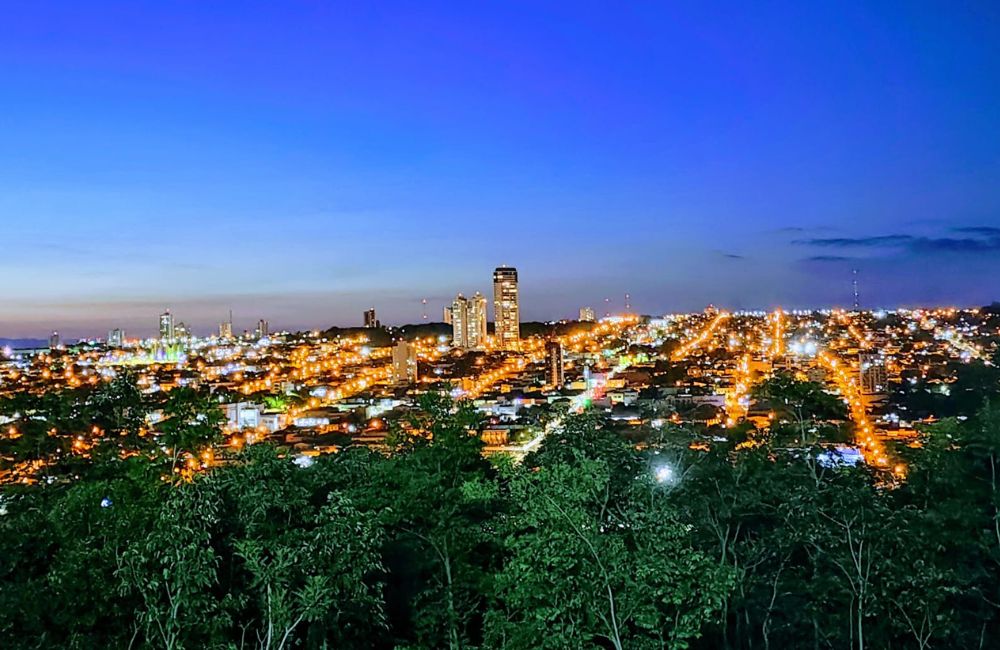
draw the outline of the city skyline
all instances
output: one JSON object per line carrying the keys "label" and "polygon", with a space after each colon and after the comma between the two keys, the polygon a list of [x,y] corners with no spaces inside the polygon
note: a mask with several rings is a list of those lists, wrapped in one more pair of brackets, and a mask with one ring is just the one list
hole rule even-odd
{"label": "city skyline", "polygon": [[261,317],[287,330],[353,325],[361,311],[375,305],[386,323],[421,322],[423,299],[440,310],[460,291],[492,293],[483,270],[505,263],[522,271],[523,321],[571,318],[586,304],[603,314],[606,297],[622,307],[627,292],[637,313],[699,310],[709,303],[741,308],[851,306],[851,269],[858,268],[863,306],[978,305],[1000,298],[1000,126],[993,107],[1000,99],[1000,9],[992,2],[953,7],[839,5],[706,8],[695,2],[643,8],[509,5],[498,7],[260,7],[251,13],[234,4],[176,9],[140,2],[129,9],[10,7],[0,57],[6,73],[0,95],[7,136],[0,145],[0,232],[4,237],[0,338],[98,336],[115,327],[146,334],[166,307],[198,331],[213,330],[231,308],[250,330]]}
{"label": "city skyline", "polygon": [[[94,320],[88,329],[76,330],[50,323],[39,331],[9,334],[0,329],[0,341],[42,342],[56,335],[64,342],[75,340],[110,340],[116,337],[123,339],[127,333],[128,340],[174,339],[174,328],[182,328],[189,335],[198,337],[217,336],[224,338],[245,334],[252,335],[269,329],[271,320],[249,311],[235,317],[232,308],[226,312],[224,318],[211,321],[195,319],[181,320],[173,307],[162,307],[150,313],[138,313],[125,317],[107,316]],[[642,310],[634,308],[630,294],[607,297],[589,304],[582,304],[563,313],[535,318],[518,318],[522,322],[591,321],[602,317],[628,313],[655,317],[671,314],[689,314],[716,307],[750,312],[783,309],[795,311],[853,309],[856,274],[848,274],[849,285],[842,301],[835,303],[817,303],[797,305],[743,305],[736,307],[726,304],[707,303],[695,309],[664,309]],[[466,299],[461,291],[442,303],[445,318],[423,318],[428,313],[437,313],[442,310],[428,310],[427,298],[414,301],[422,312],[400,320],[383,322],[377,318],[374,326],[401,327],[430,322],[453,326],[449,317],[453,314],[459,300],[467,302],[470,314],[473,300],[481,300],[485,308],[482,327],[487,323],[496,326],[496,295],[487,309],[485,296],[477,290]],[[357,314],[347,315],[334,322],[317,325],[279,325],[278,330],[292,332],[318,331],[330,328],[363,329],[370,327],[368,323],[369,314],[382,313],[382,308],[368,307],[363,308],[360,321]],[[935,303],[859,304],[860,308],[867,310],[897,309],[978,308],[998,301],[965,304],[953,302]],[[493,277],[493,294],[497,293],[496,271],[513,271],[515,294],[521,293],[516,267],[497,267]],[[280,318],[281,323],[292,323],[295,318],[294,314],[272,314]],[[544,313],[546,307],[528,304],[528,313]],[[523,301],[519,299],[515,312],[522,312]],[[393,312],[392,304],[385,311]]]}
{"label": "city skyline", "polygon": [[1000,633],[1000,96],[1000,2],[567,2],[110,2],[3,3],[0,58],[0,649],[76,648],[559,649],[982,648]]}

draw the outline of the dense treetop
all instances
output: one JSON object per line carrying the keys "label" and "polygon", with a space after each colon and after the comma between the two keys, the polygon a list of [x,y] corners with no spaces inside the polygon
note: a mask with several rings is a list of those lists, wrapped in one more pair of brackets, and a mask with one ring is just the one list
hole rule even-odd
{"label": "dense treetop", "polygon": [[306,462],[271,444],[251,445],[211,471],[183,474],[171,470],[214,440],[219,426],[209,396],[181,389],[162,398],[162,436],[150,442],[137,406],[144,399],[126,379],[91,392],[55,397],[19,396],[1,407],[23,431],[2,450],[8,461],[41,458],[62,438],[47,431],[88,421],[115,434],[115,454],[96,445],[87,463],[66,452],[41,484],[5,486],[0,496],[0,647],[7,648],[754,648],[988,648],[1000,633],[1000,404],[984,386],[973,411],[926,428],[920,449],[904,449],[909,470],[905,480],[867,467],[831,463],[824,435],[803,438],[802,431],[823,431],[843,410],[809,385],[780,377],[759,389],[779,413],[766,436],[737,429],[705,450],[689,448],[694,431],[666,425],[636,445],[598,413],[571,416],[522,462],[483,457],[476,411],[438,396],[426,398],[412,428],[393,432],[387,454],[354,447]]}

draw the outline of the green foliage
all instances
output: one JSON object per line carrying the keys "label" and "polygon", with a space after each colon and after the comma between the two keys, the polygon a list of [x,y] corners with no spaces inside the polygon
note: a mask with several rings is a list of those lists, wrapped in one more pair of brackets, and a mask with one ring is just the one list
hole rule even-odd
{"label": "green foliage", "polygon": [[180,470],[179,462],[186,456],[197,457],[200,452],[221,439],[221,427],[224,417],[215,398],[210,395],[191,388],[184,387],[169,391],[163,407],[163,421],[158,424],[159,434],[158,439],[159,444],[165,447],[171,472]]}
{"label": "green foliage", "polygon": [[450,401],[431,395],[422,402],[423,412],[413,421],[416,428],[430,434],[398,439],[394,454],[377,465],[372,475],[372,504],[390,535],[385,551],[392,580],[388,591],[395,596],[405,595],[405,602],[389,602],[395,614],[393,632],[401,642],[416,643],[420,647],[466,647],[482,638],[481,617],[498,554],[494,520],[501,506],[494,468],[482,457],[482,443],[474,429],[479,416],[467,406],[454,408]]}
{"label": "green foliage", "polygon": [[578,449],[569,460],[564,450],[539,467],[514,470],[510,490],[516,507],[507,526],[509,556],[496,584],[501,604],[491,612],[489,637],[492,647],[521,648],[576,648],[580,647],[649,648],[685,648],[717,611],[728,588],[728,572],[713,565],[706,556],[691,546],[687,528],[678,520],[667,490],[652,479],[650,471],[622,482],[613,477],[613,467],[642,466],[636,459],[591,458]]}
{"label": "green foliage", "polygon": [[143,536],[132,540],[120,555],[118,573],[120,594],[136,603],[136,633],[142,635],[149,645],[170,650],[188,647],[208,647],[225,625],[225,615],[213,593],[218,583],[219,558],[212,545],[212,531],[221,518],[220,499],[200,482],[180,486],[168,492],[149,531]]}
{"label": "green foliage", "polygon": [[[184,481],[163,481],[164,468],[214,441],[221,417],[215,399],[184,389],[166,395],[159,438],[139,435],[145,398],[127,378],[88,392],[70,391],[47,397],[20,395],[0,404],[22,436],[6,441],[4,453],[20,461],[40,457],[63,438],[48,431],[76,431],[97,422],[127,448],[145,452],[127,459],[109,453],[84,466],[65,457],[44,470],[53,479],[0,490],[0,647],[13,649],[184,648],[713,648],[986,648],[1000,633],[1000,404],[985,395],[969,418],[943,421],[925,430],[921,449],[906,449],[907,481],[892,481],[875,469],[823,466],[808,439],[787,443],[843,412],[812,384],[781,378],[765,387],[761,397],[782,408],[784,433],[749,441],[745,434],[714,442],[708,452],[688,449],[691,431],[666,425],[648,433],[639,449],[593,414],[566,417],[524,462],[483,458],[476,411],[430,395],[407,429],[394,430],[388,455],[352,448],[302,467],[271,445],[252,445],[233,461]],[[154,453],[162,444],[172,449],[167,458]]]}
{"label": "green foliage", "polygon": [[773,412],[776,416],[771,428],[771,440],[787,445],[811,445],[823,440],[829,442],[846,442],[850,437],[829,421],[846,421],[848,417],[846,405],[840,398],[827,392],[821,384],[797,379],[789,373],[778,373],[755,387],[754,397]]}

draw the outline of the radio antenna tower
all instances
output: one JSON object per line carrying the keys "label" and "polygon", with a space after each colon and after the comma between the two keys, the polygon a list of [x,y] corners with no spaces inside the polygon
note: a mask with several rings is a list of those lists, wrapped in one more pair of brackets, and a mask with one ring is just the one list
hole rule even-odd
{"label": "radio antenna tower", "polygon": [[426,321],[428,319],[427,310],[427,304],[428,302],[426,298],[421,299],[422,309],[422,320]]}
{"label": "radio antenna tower", "polygon": [[631,312],[630,298],[630,294],[626,292],[625,297],[625,313],[628,314]]}
{"label": "radio antenna tower", "polygon": [[852,270],[852,276],[853,298],[853,307],[855,311],[858,311],[860,306],[859,294],[858,275],[858,271],[856,268]]}

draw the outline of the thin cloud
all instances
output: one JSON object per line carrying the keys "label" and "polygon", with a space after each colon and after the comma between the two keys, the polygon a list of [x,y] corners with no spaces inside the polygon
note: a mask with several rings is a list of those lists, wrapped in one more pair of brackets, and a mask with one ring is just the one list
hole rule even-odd
{"label": "thin cloud", "polygon": [[794,240],[792,244],[822,248],[851,249],[894,249],[912,254],[963,253],[973,254],[982,253],[991,253],[1000,251],[1000,229],[989,227],[977,226],[955,228],[951,231],[977,236],[965,237],[931,237],[896,234],[851,238],[815,238]]}
{"label": "thin cloud", "polygon": [[955,227],[951,228],[952,232],[964,234],[977,235],[988,237],[1000,237],[1000,228],[989,226],[966,226],[962,227]]}
{"label": "thin cloud", "polygon": [[743,255],[729,252],[721,251],[717,251],[719,255],[727,259],[734,260],[743,260],[747,258]]}
{"label": "thin cloud", "polygon": [[828,233],[837,231],[839,229],[829,226],[812,226],[808,227],[794,226],[787,226],[769,230],[766,232],[770,234],[801,235],[808,233]]}
{"label": "thin cloud", "polygon": [[983,239],[963,238],[919,238],[914,240],[909,247],[913,252],[953,252],[976,253],[1000,251],[1000,235]]}
{"label": "thin cloud", "polygon": [[841,262],[852,261],[856,258],[846,256],[828,255],[815,255],[803,259],[802,261],[809,262]]}
{"label": "thin cloud", "polygon": [[845,248],[897,247],[906,245],[912,242],[915,238],[909,235],[894,234],[886,235],[856,238],[816,238],[793,240],[792,244],[822,247]]}

